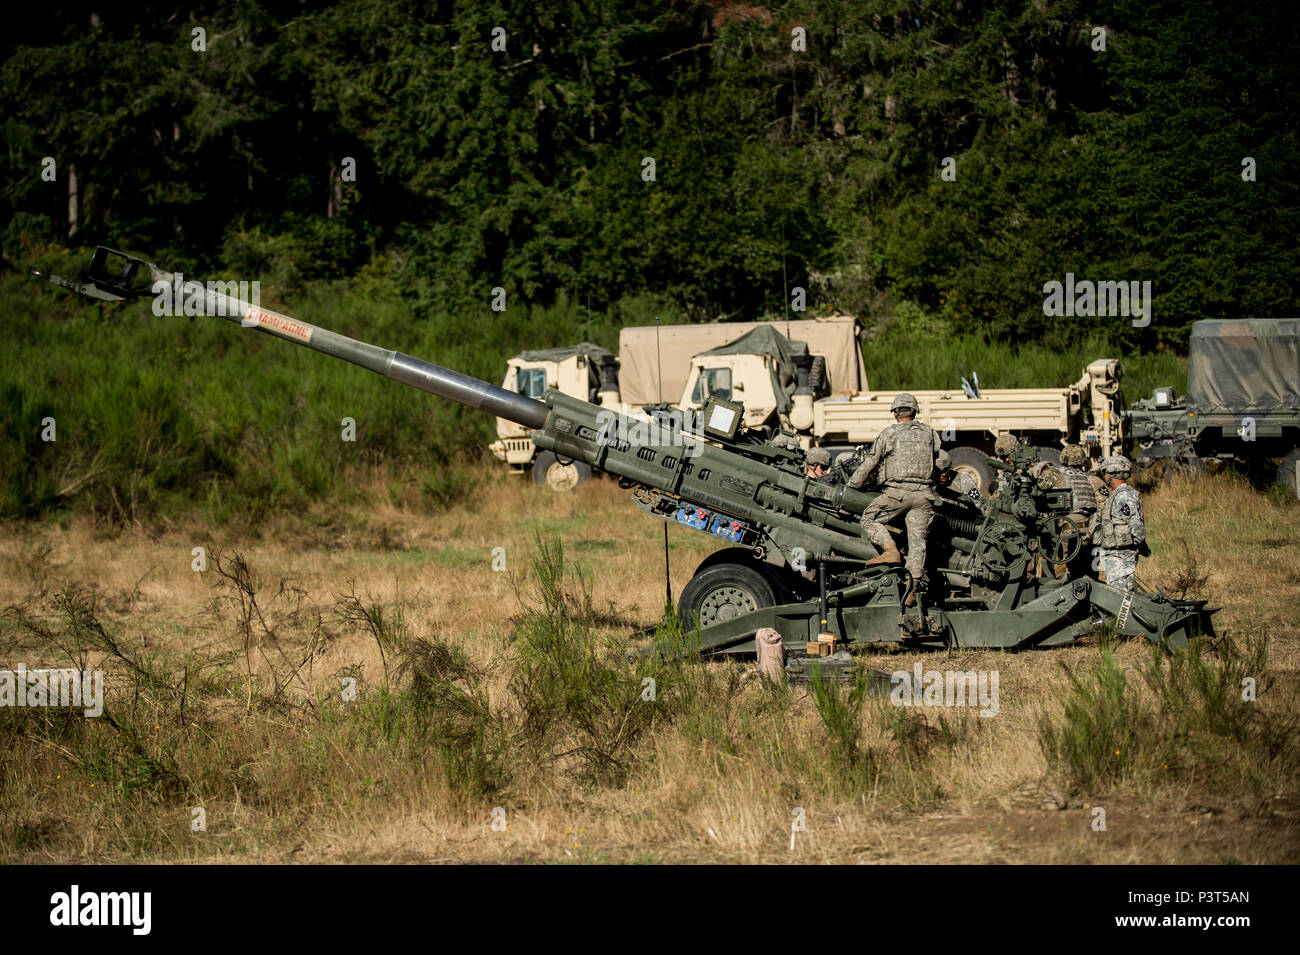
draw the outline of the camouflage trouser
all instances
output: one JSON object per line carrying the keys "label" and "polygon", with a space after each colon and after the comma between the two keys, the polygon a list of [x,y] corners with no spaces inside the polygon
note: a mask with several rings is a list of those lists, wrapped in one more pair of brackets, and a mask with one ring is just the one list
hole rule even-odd
{"label": "camouflage trouser", "polygon": [[1138,555],[1136,549],[1110,550],[1103,548],[1100,553],[1101,567],[1108,585],[1121,591],[1130,592],[1135,588],[1135,572]]}
{"label": "camouflage trouser", "polygon": [[908,536],[906,566],[909,572],[919,580],[924,572],[927,533],[933,518],[933,500],[929,488],[906,489],[898,487],[886,487],[874,501],[865,508],[861,516],[864,537],[878,548],[883,548],[892,541],[884,524],[905,513],[905,524]]}

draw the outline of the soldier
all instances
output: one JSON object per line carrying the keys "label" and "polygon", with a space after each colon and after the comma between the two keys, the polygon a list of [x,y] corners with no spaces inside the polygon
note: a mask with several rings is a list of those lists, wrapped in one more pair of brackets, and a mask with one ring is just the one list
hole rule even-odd
{"label": "soldier", "polygon": [[1005,463],[1011,464],[1011,455],[1020,448],[1020,441],[1016,436],[1008,432],[1000,432],[996,438],[994,450],[994,455]]}
{"label": "soldier", "polygon": [[924,573],[927,531],[933,518],[933,498],[935,459],[940,447],[939,435],[928,426],[915,420],[919,405],[912,394],[900,393],[890,406],[896,423],[883,430],[874,443],[869,454],[847,482],[850,488],[861,488],[878,469],[882,493],[862,512],[863,535],[882,552],[867,564],[899,564],[902,558],[884,523],[904,514],[908,538],[907,568],[910,579],[904,606],[914,606]]}
{"label": "soldier", "polygon": [[983,499],[976,482],[965,473],[953,469],[951,457],[948,452],[940,450],[936,456],[937,483],[939,487],[948,489],[957,494],[965,496],[978,505],[982,505]]}
{"label": "soldier", "polygon": [[1078,445],[1065,445],[1061,453],[1061,462],[1060,466],[1042,461],[1034,467],[1032,474],[1041,489],[1068,488],[1071,492],[1071,518],[1083,529],[1091,532],[1098,509],[1095,492],[1087,476],[1079,467],[1087,462],[1086,452]]}
{"label": "soldier", "polygon": [[[995,440],[994,457],[1007,464],[1012,465],[1011,455],[1020,448],[1020,441],[1016,436],[1008,432],[1000,432]],[[990,484],[990,494],[995,494],[999,486],[1004,479],[1001,473],[994,476]]]}
{"label": "soldier", "polygon": [[1115,455],[1103,459],[1099,464],[1098,469],[1109,490],[1107,502],[1101,516],[1097,534],[1097,542],[1101,548],[1101,569],[1105,572],[1107,584],[1121,591],[1132,592],[1135,586],[1134,574],[1138,557],[1149,553],[1146,543],[1146,533],[1139,494],[1125,482],[1132,470],[1130,462],[1123,456]]}
{"label": "soldier", "polygon": [[812,448],[807,452],[805,460],[806,470],[806,476],[811,479],[818,480],[825,478],[831,464],[831,457],[829,451],[823,448]]}
{"label": "soldier", "polygon": [[[1061,450],[1061,465],[1044,462],[1035,465],[1031,473],[1042,490],[1065,488],[1071,491],[1071,510],[1068,517],[1081,531],[1077,554],[1070,560],[1068,568],[1073,576],[1085,574],[1088,557],[1085,549],[1092,537],[1096,527],[1099,512],[1094,490],[1088,475],[1078,468],[1087,463],[1087,454],[1082,447],[1070,443]],[[1074,549],[1075,541],[1070,540],[1065,543],[1068,551]]]}

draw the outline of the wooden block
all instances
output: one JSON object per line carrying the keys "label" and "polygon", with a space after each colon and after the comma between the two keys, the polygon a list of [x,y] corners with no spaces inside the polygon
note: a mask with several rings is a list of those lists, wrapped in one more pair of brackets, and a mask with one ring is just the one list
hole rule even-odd
{"label": "wooden block", "polygon": [[807,655],[814,656],[829,656],[831,653],[831,644],[819,641],[809,641],[805,648]]}

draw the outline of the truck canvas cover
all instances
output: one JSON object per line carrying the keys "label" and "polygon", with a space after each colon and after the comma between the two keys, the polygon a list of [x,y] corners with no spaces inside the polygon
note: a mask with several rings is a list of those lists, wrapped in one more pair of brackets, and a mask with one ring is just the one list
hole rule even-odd
{"label": "truck canvas cover", "polygon": [[527,361],[550,361],[559,362],[578,355],[584,356],[590,359],[596,359],[613,355],[610,351],[598,345],[586,341],[573,346],[525,351],[519,354],[518,358]]}
{"label": "truck canvas cover", "polygon": [[1250,411],[1259,412],[1300,411],[1300,318],[1284,319],[1205,320],[1193,323],[1190,340],[1188,379],[1188,402],[1202,414],[1239,414]]}
{"label": "truck canvas cover", "polygon": [[701,353],[696,357],[735,355],[754,355],[767,356],[773,360],[770,367],[773,391],[780,412],[787,413],[792,405],[791,397],[797,385],[794,357],[809,355],[809,348],[806,342],[789,340],[774,328],[770,326],[762,326],[754,329],[732,342]]}
{"label": "truck canvas cover", "polygon": [[[851,316],[838,316],[822,319],[804,319],[786,322],[716,323],[662,326],[658,330],[653,326],[624,327],[619,338],[620,384],[622,400],[631,405],[644,405],[664,401],[675,403],[680,399],[691,369],[691,359],[702,352],[732,342],[756,328],[772,326],[792,341],[806,343],[811,354],[825,356],[833,395],[845,397],[867,390],[865,368],[858,339],[858,322]],[[662,388],[659,380],[662,367]]]}

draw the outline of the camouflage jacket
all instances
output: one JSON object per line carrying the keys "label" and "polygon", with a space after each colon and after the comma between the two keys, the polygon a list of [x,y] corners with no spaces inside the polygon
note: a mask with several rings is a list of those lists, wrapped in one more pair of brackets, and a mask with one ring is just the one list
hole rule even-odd
{"label": "camouflage jacket", "polygon": [[1050,465],[1039,475],[1038,482],[1041,489],[1068,488],[1071,492],[1071,512],[1086,516],[1098,510],[1098,503],[1093,487],[1085,473],[1075,468],[1055,465]]}
{"label": "camouflage jacket", "polygon": [[1140,497],[1134,489],[1125,483],[1110,493],[1106,506],[1102,513],[1097,539],[1098,545],[1108,550],[1118,550],[1137,549],[1145,540],[1146,534]]}
{"label": "camouflage jacket", "polygon": [[1094,474],[1086,474],[1085,476],[1093,491],[1096,507],[1100,513],[1105,509],[1109,496],[1109,491],[1105,484],[1100,477]]}
{"label": "camouflage jacket", "polygon": [[882,431],[872,446],[870,453],[849,479],[848,487],[861,488],[879,468],[878,483],[884,486],[898,486],[912,489],[934,486],[935,456],[940,448],[940,436],[927,425],[917,421],[900,421]]}
{"label": "camouflage jacket", "polygon": [[976,482],[965,473],[958,471],[953,476],[948,486],[953,492],[967,497],[977,504],[983,504],[983,498]]}

